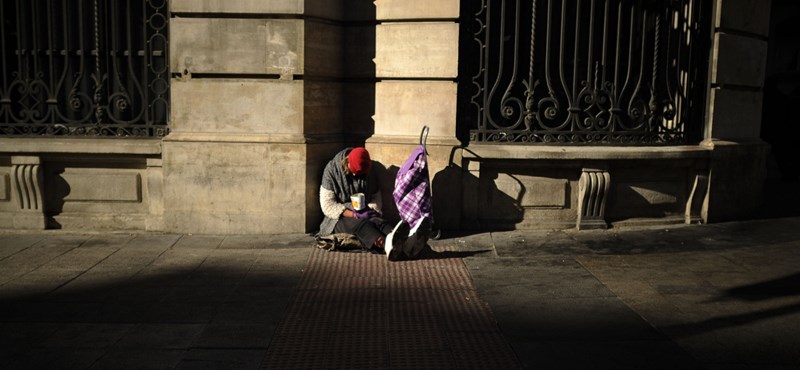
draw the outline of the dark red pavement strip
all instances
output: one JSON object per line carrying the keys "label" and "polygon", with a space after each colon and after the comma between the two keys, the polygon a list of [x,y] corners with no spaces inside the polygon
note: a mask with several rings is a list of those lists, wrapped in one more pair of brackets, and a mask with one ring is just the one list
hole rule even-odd
{"label": "dark red pavement strip", "polygon": [[317,249],[312,253],[301,280],[268,348],[263,369],[353,369],[358,368],[381,369],[395,368],[434,369],[517,369],[519,365],[510,346],[501,333],[487,304],[478,297],[468,270],[460,258],[428,259],[389,263],[384,256],[359,253],[329,252]]}

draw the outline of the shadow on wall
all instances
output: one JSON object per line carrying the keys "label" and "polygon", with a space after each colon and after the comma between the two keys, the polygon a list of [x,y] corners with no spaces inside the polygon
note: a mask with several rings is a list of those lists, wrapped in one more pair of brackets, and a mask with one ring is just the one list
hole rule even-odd
{"label": "shadow on wall", "polygon": [[763,93],[761,138],[770,145],[767,167],[767,177],[764,189],[764,204],[757,218],[775,218],[800,216],[800,194],[796,191],[800,169],[797,160],[797,149],[792,136],[788,134],[791,126],[796,126],[798,119],[793,108],[800,104],[800,46],[797,42],[800,32],[796,26],[800,19],[800,3],[795,0],[773,0],[771,9],[767,65]]}
{"label": "shadow on wall", "polygon": [[346,145],[359,146],[363,145],[364,141],[374,133],[375,96],[376,74],[376,67],[374,61],[376,54],[376,5],[371,1],[360,1],[356,2],[347,2],[343,25],[344,35],[342,48],[344,56],[343,71],[343,129]]}
{"label": "shadow on wall", "polygon": [[[442,231],[444,237],[489,231],[514,230],[523,219],[524,212],[521,201],[527,191],[524,185],[517,180],[516,193],[511,195],[497,187],[496,177],[480,179],[474,174],[464,170],[453,162],[452,154],[448,166],[432,175],[430,179],[433,198],[433,209],[434,229]],[[376,161],[372,163],[381,184],[384,218],[394,222],[401,220],[393,197],[394,185],[399,167],[392,165],[388,167]],[[455,147],[452,152],[459,148]]]}
{"label": "shadow on wall", "polygon": [[57,164],[48,164],[44,175],[45,179],[44,188],[44,207],[46,219],[46,229],[62,229],[62,225],[56,220],[57,216],[62,213],[65,202],[65,198],[71,193],[71,186],[62,176],[65,171],[65,166]]}
{"label": "shadow on wall", "polygon": [[[657,178],[655,173],[645,177],[632,176],[629,172],[620,171],[617,180],[613,180],[609,192],[606,209],[606,220],[610,223],[635,219],[662,219],[666,217],[679,217],[683,219],[685,215],[686,202],[688,197],[684,185],[688,181],[680,176]],[[665,175],[670,170],[666,168],[661,170]]]}
{"label": "shadow on wall", "polygon": [[[471,176],[467,171],[463,171],[461,167],[455,165],[452,161],[452,155],[448,166],[432,175],[431,186],[433,197],[432,211],[436,222],[436,226],[445,231],[451,232],[455,230],[460,230],[462,227],[465,182]],[[477,183],[476,179],[467,182],[472,183]]]}
{"label": "shadow on wall", "polygon": [[800,18],[800,3],[794,0],[772,0],[767,67],[764,90],[761,138],[769,143],[780,174],[781,180],[797,182],[798,165],[795,159],[797,151],[791,135],[786,135],[788,127],[796,124],[797,117],[793,109],[800,101],[800,45],[796,42],[800,34],[796,26]]}
{"label": "shadow on wall", "polygon": [[457,146],[451,149],[450,155],[447,166],[433,175],[431,181],[433,197],[433,208],[434,218],[442,230],[451,231],[459,230],[463,233],[490,231],[511,230],[516,229],[516,225],[523,221],[524,211],[522,201],[527,191],[523,183],[513,175],[506,176],[516,184],[501,190],[498,186],[498,173],[482,169],[480,173],[474,173],[464,169],[465,164],[457,165],[454,161],[456,150],[469,150],[463,147]]}
{"label": "shadow on wall", "polygon": [[[477,191],[468,191],[464,194],[473,198],[475,213],[474,224],[470,225],[468,221],[466,226],[470,229],[475,229],[483,231],[500,231],[516,229],[516,225],[523,221],[525,211],[522,205],[522,201],[527,191],[525,185],[513,174],[490,170],[481,172],[480,177],[476,177],[469,172],[465,177],[465,190],[471,184],[476,184]],[[515,186],[510,186],[504,191],[499,189],[497,184],[501,182],[511,182]],[[469,205],[470,201],[465,201],[465,206]],[[500,179],[501,175],[505,178]]]}
{"label": "shadow on wall", "polygon": [[[376,50],[376,5],[371,1],[360,1],[340,1],[343,10],[341,19],[336,22],[341,28],[342,35],[340,45],[342,67],[340,73],[335,79],[341,99],[335,105],[335,117],[331,117],[327,127],[331,140],[315,156],[308,170],[313,172],[308,185],[310,195],[306,199],[308,212],[307,219],[307,231],[311,232],[316,231],[323,218],[319,204],[319,188],[325,166],[334,155],[346,147],[364,146],[365,142],[374,132],[376,68],[374,61]],[[375,162],[376,169],[383,166]],[[319,97],[323,99],[330,97]]]}
{"label": "shadow on wall", "polygon": [[384,218],[392,222],[398,222],[400,219],[399,213],[393,198],[394,183],[399,167],[392,165],[387,168],[384,164],[378,161],[373,161],[372,171],[375,171],[380,183],[380,188],[382,199],[382,209]]}
{"label": "shadow on wall", "polygon": [[800,3],[795,0],[773,0],[771,9],[767,63],[763,95],[761,138],[770,145],[767,167],[767,177],[764,189],[764,203],[758,218],[775,218],[800,216],[800,194],[796,191],[800,169],[797,160],[797,149],[792,136],[788,134],[790,127],[797,125],[798,118],[793,108],[800,104],[800,46],[797,42],[800,32],[796,26],[800,19]]}

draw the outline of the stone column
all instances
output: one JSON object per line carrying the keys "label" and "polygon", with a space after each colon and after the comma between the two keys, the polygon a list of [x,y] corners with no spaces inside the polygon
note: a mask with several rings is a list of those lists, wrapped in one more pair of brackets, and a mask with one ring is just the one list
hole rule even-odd
{"label": "stone column", "polygon": [[11,156],[11,181],[12,199],[16,199],[17,210],[13,217],[12,226],[15,229],[45,229],[46,225],[46,220],[44,212],[43,195],[43,176],[40,168],[41,164],[41,159],[37,156]]}
{"label": "stone column", "polygon": [[[460,181],[451,181],[457,177],[449,175],[454,167],[450,163],[452,147],[459,145],[456,135],[456,118],[459,30],[458,20],[460,9],[460,0],[375,0],[377,25],[375,32],[375,73],[378,80],[375,87],[374,134],[366,143],[368,149],[388,170],[382,177],[382,183],[393,185],[396,168],[402,165],[414,148],[420,144],[420,134],[423,127],[428,126],[430,130],[427,140],[429,170],[433,183],[435,221],[441,228],[458,228],[459,209],[448,209],[446,216],[437,205],[461,203]],[[436,176],[448,177],[446,188],[437,189]],[[385,204],[392,205],[391,186],[385,187]],[[454,164],[460,164],[460,158],[453,158]]]}
{"label": "stone column", "polygon": [[766,174],[766,164],[767,146],[760,138],[762,98],[767,52],[770,1],[754,0],[715,0],[715,13],[712,58],[710,68],[711,88],[709,92],[708,117],[703,145],[713,149],[708,180],[707,199],[702,213],[709,223],[749,216],[760,206]]}
{"label": "stone column", "polygon": [[170,2],[171,12],[170,66],[175,76],[172,81],[171,133],[163,139],[164,224],[166,231],[201,233],[278,233],[311,231],[318,225],[320,216],[317,192],[322,164],[341,146],[342,126],[341,70],[342,59],[341,1],[315,0],[285,0],[263,1],[237,0],[175,0]]}

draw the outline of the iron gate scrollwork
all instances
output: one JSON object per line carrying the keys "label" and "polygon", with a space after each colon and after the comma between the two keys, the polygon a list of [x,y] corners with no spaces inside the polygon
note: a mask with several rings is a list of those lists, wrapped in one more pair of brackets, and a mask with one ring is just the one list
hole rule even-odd
{"label": "iron gate scrollwork", "polygon": [[469,19],[465,19],[468,46],[464,54],[469,60],[465,71],[468,76],[463,93],[469,97],[465,117],[471,127],[469,142],[486,142],[609,145],[647,145],[680,144],[697,139],[704,115],[710,40],[710,0],[465,0]]}
{"label": "iron gate scrollwork", "polygon": [[169,93],[168,48],[168,0],[0,0],[2,59],[2,80],[0,84],[0,135],[9,136],[153,137],[165,136],[168,132]]}

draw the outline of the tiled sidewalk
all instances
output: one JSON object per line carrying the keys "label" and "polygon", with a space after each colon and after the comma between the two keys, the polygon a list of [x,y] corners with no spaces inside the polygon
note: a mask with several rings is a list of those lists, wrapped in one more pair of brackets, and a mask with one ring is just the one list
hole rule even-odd
{"label": "tiled sidewalk", "polygon": [[[297,369],[302,368],[325,369],[450,369],[482,368],[487,369],[510,369],[519,368],[511,348],[501,333],[487,305],[477,295],[470,275],[460,258],[434,258],[388,263],[385,256],[359,253],[325,252],[317,249],[312,255],[294,296],[267,352],[265,369]],[[442,256],[430,252],[428,256]]]}
{"label": "tiled sidewalk", "polygon": [[311,249],[311,238],[301,235],[277,240],[273,237],[96,234],[88,235],[69,235],[54,233],[35,234],[0,234],[0,369],[259,369],[274,330],[281,319],[293,288],[299,280]]}
{"label": "tiled sidewalk", "polygon": [[800,359],[800,217],[657,229],[592,231],[509,231],[456,236],[430,242],[433,248],[422,260],[390,263],[381,255],[319,251],[308,235],[222,236],[42,232],[36,233],[0,232],[0,369],[248,369],[277,368],[553,368],[640,369],[797,369]]}

